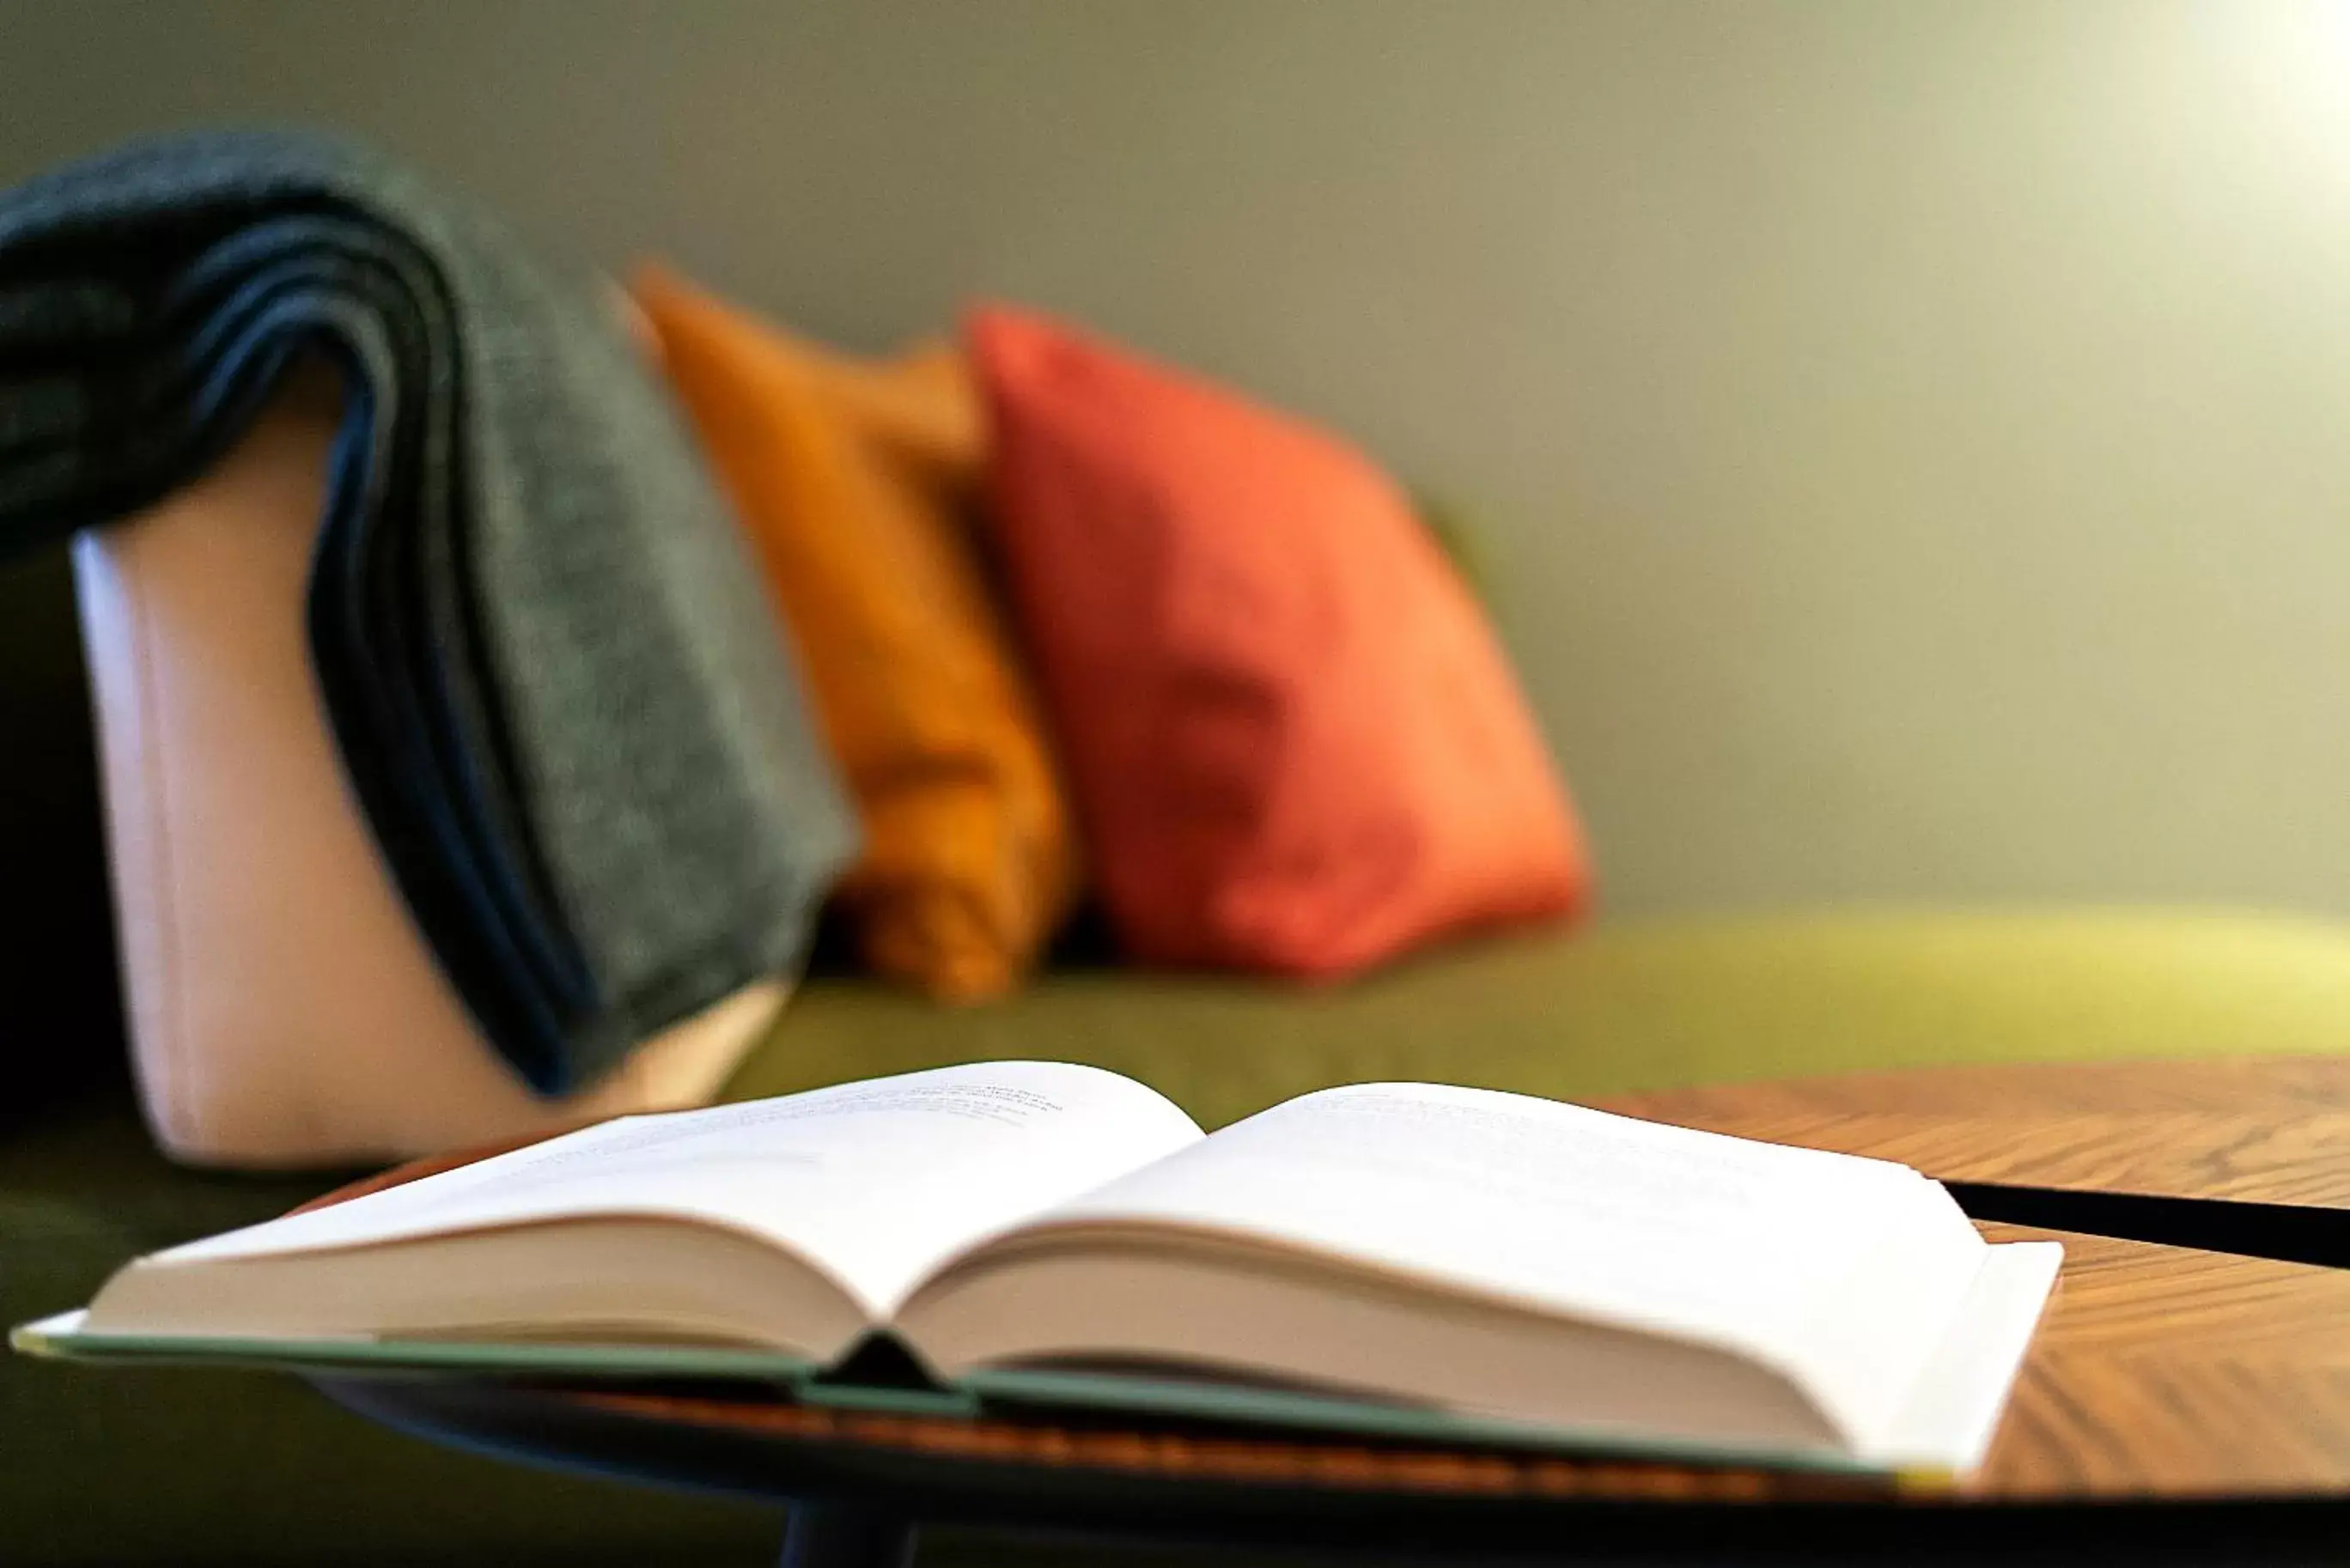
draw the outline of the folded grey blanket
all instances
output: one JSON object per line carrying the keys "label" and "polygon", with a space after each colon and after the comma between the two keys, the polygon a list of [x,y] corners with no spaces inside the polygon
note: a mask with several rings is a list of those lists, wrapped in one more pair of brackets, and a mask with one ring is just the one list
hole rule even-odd
{"label": "folded grey blanket", "polygon": [[663,391],[647,373],[593,282],[535,265],[485,216],[362,148],[306,134],[209,132],[134,144],[0,193],[0,544],[32,545],[145,505],[193,475],[235,440],[295,358],[322,352],[341,366],[349,391],[307,606],[313,657],[347,774],[395,879],[442,966],[490,1038],[536,1087],[556,1092],[589,1080],[641,1037],[796,961],[817,899],[853,848],[854,831],[759,576]]}

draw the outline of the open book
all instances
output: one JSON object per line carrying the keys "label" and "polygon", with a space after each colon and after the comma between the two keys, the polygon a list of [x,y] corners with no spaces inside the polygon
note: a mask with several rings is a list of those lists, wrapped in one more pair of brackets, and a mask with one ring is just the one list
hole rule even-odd
{"label": "open book", "polygon": [[1412,1084],[1369,1084],[1309,1094],[1208,1136],[1159,1094],[1113,1073],[1063,1064],[1014,1062],[941,1069],[706,1110],[624,1118],[392,1189],[149,1255],[118,1272],[86,1311],[19,1330],[19,1347],[49,1354],[615,1371],[819,1376],[887,1334],[942,1389],[983,1398],[1066,1398],[1175,1412],[1352,1424],[1355,1429],[1474,1432],[1616,1449],[1959,1473],[1980,1459],[2057,1270],[2053,1244],[1986,1245],[1940,1186],[1899,1165],[1694,1132],[1496,1092]]}

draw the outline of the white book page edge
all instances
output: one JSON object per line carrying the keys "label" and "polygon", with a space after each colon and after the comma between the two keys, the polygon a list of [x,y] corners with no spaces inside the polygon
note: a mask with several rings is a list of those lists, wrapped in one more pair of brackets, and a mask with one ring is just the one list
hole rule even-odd
{"label": "white book page edge", "polygon": [[8,1335],[11,1347],[22,1353],[38,1356],[58,1354],[50,1340],[72,1338],[78,1334],[87,1314],[84,1309],[77,1309],[13,1327]]}
{"label": "white book page edge", "polygon": [[2037,1241],[1998,1244],[1989,1249],[1947,1338],[1896,1420],[1879,1453],[1866,1456],[1891,1468],[1964,1474],[1979,1467],[1988,1450],[2061,1267],[2064,1252],[2060,1242]]}

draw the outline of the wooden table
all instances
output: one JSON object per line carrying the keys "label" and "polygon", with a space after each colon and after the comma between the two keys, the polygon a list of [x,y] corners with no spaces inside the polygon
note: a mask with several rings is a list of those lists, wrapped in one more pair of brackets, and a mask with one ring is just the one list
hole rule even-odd
{"label": "wooden table", "polygon": [[[2122,1535],[2141,1560],[2208,1548],[2234,1559],[2350,1540],[2350,1271],[1978,1220],[1995,1241],[2054,1236],[2068,1247],[2064,1272],[1983,1474],[1962,1497],[1923,1501],[1772,1474],[1199,1430],[863,1414],[696,1393],[529,1388],[458,1382],[333,1384],[328,1392],[361,1411],[426,1434],[539,1460],[796,1501],[786,1562],[871,1563],[904,1554],[911,1520],[1140,1537],[1408,1552],[1665,1556],[1721,1547],[1813,1557],[1935,1549],[2112,1552]],[[2277,1205],[2296,1248],[2350,1207],[2350,1062],[2290,1061],[1950,1069],[1717,1086],[1624,1098],[1608,1108],[1694,1127],[1901,1160],[1952,1183],[1975,1214],[2067,1204],[2236,1246],[2271,1233]],[[2253,1207],[2213,1210],[2213,1197]]]}
{"label": "wooden table", "polygon": [[2052,1188],[2350,1208],[2350,1058],[2309,1057],[1926,1069],[1713,1085],[1610,1099],[1604,1109],[1736,1135],[1900,1160],[1945,1181],[2010,1183]]}
{"label": "wooden table", "polygon": [[[1994,1241],[2054,1235],[2068,1247],[2062,1284],[2036,1340],[1980,1484],[1993,1499],[2332,1493],[2350,1497],[2350,1271],[1978,1220]],[[2089,1197],[2074,1211],[2108,1214],[2107,1193],[2314,1209],[2303,1231],[2339,1228],[2350,1209],[2350,1060],[2282,1060],[1950,1069],[1705,1087],[1619,1099],[1607,1108],[1709,1130],[1898,1160],[1952,1184],[2002,1183]],[[2225,1211],[2200,1220],[2211,1241],[2233,1245]],[[2273,1215],[2254,1208],[2243,1231],[2271,1231]]]}

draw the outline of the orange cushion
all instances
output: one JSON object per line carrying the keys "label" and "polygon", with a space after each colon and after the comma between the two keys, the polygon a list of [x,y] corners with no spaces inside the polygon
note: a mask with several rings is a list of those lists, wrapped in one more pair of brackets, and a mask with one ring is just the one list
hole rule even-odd
{"label": "orange cushion", "polygon": [[1057,729],[1100,893],[1124,945],[1139,958],[1172,964],[1238,965],[1309,976],[1342,975],[1462,928],[1578,911],[1592,882],[1580,829],[1503,652],[1462,583],[1387,476],[1333,436],[1036,316],[997,307],[972,317],[966,337],[992,421],[991,493],[1014,597]]}
{"label": "orange cushion", "polygon": [[1031,694],[985,587],[966,522],[983,469],[977,399],[958,354],[942,344],[884,363],[859,363],[822,351],[653,267],[633,284],[668,371],[757,546],[795,637],[827,732],[864,818],[866,851],[837,892],[867,960],[878,970],[951,1000],[984,997],[1014,985],[1058,922],[1071,893],[1073,836]]}

